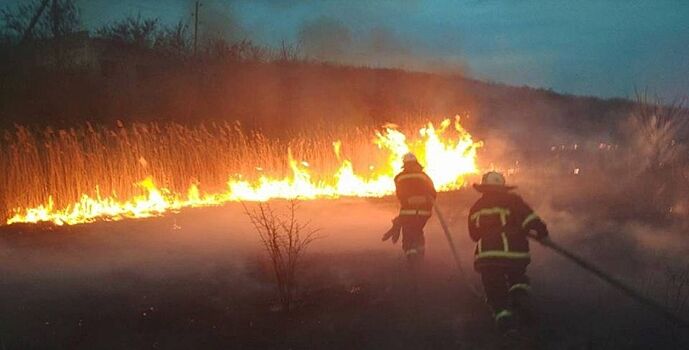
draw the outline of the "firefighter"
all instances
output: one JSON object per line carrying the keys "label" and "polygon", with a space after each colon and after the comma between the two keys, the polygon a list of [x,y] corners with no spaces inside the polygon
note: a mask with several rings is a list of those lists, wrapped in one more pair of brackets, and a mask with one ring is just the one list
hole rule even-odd
{"label": "firefighter", "polygon": [[506,185],[504,176],[497,172],[491,171],[484,175],[480,184],[474,184],[474,188],[483,195],[470,209],[468,221],[469,233],[472,240],[476,242],[474,267],[481,275],[487,302],[493,311],[497,328],[502,332],[514,331],[519,323],[527,324],[534,319],[528,298],[530,289],[529,280],[526,274],[526,269],[530,261],[529,245],[527,235],[533,235],[537,239],[548,239],[548,230],[544,223],[519,195],[509,192],[516,187]]}
{"label": "firefighter", "polygon": [[402,236],[402,247],[410,265],[414,265],[423,258],[425,251],[425,242],[423,228],[430,217],[434,201],[437,194],[432,181],[428,175],[424,173],[423,169],[414,154],[408,153],[403,156],[403,170],[395,178],[396,194],[401,206],[398,217],[393,220],[393,226],[383,237],[383,242],[391,237],[394,244],[397,240],[401,230]]}

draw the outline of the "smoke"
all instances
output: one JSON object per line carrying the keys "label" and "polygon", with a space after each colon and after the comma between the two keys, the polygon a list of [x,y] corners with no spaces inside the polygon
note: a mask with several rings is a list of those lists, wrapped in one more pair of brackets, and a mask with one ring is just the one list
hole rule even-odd
{"label": "smoke", "polygon": [[305,56],[324,61],[336,61],[351,54],[353,48],[351,34],[348,28],[343,24],[335,19],[326,17],[322,17],[313,21],[309,21],[302,24],[298,34],[298,39],[303,48]]}
{"label": "smoke", "polygon": [[403,55],[411,53],[410,49],[405,46],[402,40],[395,35],[390,29],[380,26],[375,26],[370,31],[368,39],[365,43],[365,49],[377,56],[386,57],[391,57]]}
{"label": "smoke", "polygon": [[[249,34],[242,25],[235,12],[231,4],[221,0],[212,0],[200,2],[198,15],[199,31],[199,43],[205,43],[219,39],[223,39],[229,41],[239,40],[247,37]],[[189,1],[187,7],[187,12],[194,15],[190,18],[189,26],[190,32],[193,33],[194,25],[194,19],[196,8],[196,1]]]}
{"label": "smoke", "polygon": [[[154,278],[161,275],[185,274],[195,272],[201,273],[215,266],[225,266],[240,270],[245,269],[248,262],[263,254],[259,239],[240,205],[236,203],[220,208],[191,209],[180,213],[158,218],[57,227],[53,231],[44,231],[33,225],[11,227],[4,233],[0,250],[4,263],[0,268],[8,279],[12,276],[22,279],[29,273],[36,278],[56,276],[97,276],[130,271],[138,275]],[[309,251],[324,253],[348,252],[380,248],[379,239],[388,226],[396,208],[393,202],[371,203],[364,199],[341,201],[316,201],[302,202],[297,215],[299,220],[310,223],[311,227],[319,229],[323,238],[315,242]],[[286,203],[278,202],[273,205],[279,209]]]}
{"label": "smoke", "polygon": [[352,28],[339,19],[327,16],[323,16],[316,19],[304,21],[299,27],[297,39],[304,55],[308,58],[324,61],[365,66],[382,67],[390,67],[441,73],[466,73],[467,67],[463,62],[455,57],[445,58],[425,52],[423,46],[402,39],[393,29],[380,25],[375,25],[369,28]]}

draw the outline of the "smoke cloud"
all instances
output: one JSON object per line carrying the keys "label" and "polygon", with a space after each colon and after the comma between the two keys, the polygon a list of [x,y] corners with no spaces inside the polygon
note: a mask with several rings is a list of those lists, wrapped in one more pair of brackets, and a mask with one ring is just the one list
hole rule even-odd
{"label": "smoke cloud", "polygon": [[308,20],[302,23],[299,29],[297,41],[306,57],[319,60],[347,64],[378,67],[391,67],[440,73],[461,73],[466,74],[467,66],[457,57],[442,58],[438,56],[424,53],[423,48],[406,41],[390,28],[382,25],[377,25],[370,28],[358,29],[351,28],[341,21],[331,17],[324,16],[313,20]]}

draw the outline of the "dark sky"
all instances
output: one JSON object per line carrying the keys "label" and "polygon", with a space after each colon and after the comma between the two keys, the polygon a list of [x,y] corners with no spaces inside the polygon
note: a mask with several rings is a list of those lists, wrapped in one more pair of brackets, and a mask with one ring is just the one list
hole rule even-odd
{"label": "dark sky", "polygon": [[[689,94],[689,1],[651,0],[645,1],[623,0],[509,0],[367,1],[205,0],[200,11],[201,31],[207,36],[216,32],[236,38],[249,38],[263,44],[278,45],[281,41],[302,43],[302,49],[310,56],[337,61],[375,66],[400,66],[406,68],[428,70],[461,70],[477,78],[519,85],[525,84],[571,93],[602,96],[631,96],[635,89],[647,89],[668,99]],[[138,0],[79,0],[84,27],[90,29],[127,15],[158,17],[166,24],[182,20],[190,22],[194,0]],[[3,7],[16,1],[0,0]]]}

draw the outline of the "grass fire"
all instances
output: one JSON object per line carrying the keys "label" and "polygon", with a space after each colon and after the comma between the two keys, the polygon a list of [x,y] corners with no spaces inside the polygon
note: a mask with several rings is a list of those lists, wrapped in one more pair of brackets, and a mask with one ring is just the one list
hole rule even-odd
{"label": "grass fire", "polygon": [[98,219],[113,220],[148,217],[183,208],[219,205],[231,201],[265,201],[271,199],[294,199],[336,198],[341,196],[380,197],[394,192],[394,175],[402,169],[402,155],[412,151],[417,153],[427,166],[427,171],[440,190],[461,189],[466,175],[476,173],[476,151],[479,146],[462,127],[458,116],[454,122],[447,118],[435,127],[431,121],[409,137],[392,124],[380,130],[359,130],[355,133],[342,135],[326,133],[313,137],[302,135],[284,142],[269,139],[259,133],[245,134],[237,124],[214,124],[192,128],[179,125],[137,124],[124,128],[95,130],[90,124],[86,128],[54,131],[49,129],[37,134],[19,126],[14,134],[6,133],[1,163],[14,165],[2,177],[2,188],[15,190],[6,192],[4,208],[13,208],[6,224],[48,221],[60,225],[90,222]]}
{"label": "grass fire", "polygon": [[680,2],[546,1],[325,1],[231,0],[153,1],[0,0],[0,350],[32,349],[689,349],[689,84],[688,5]]}

